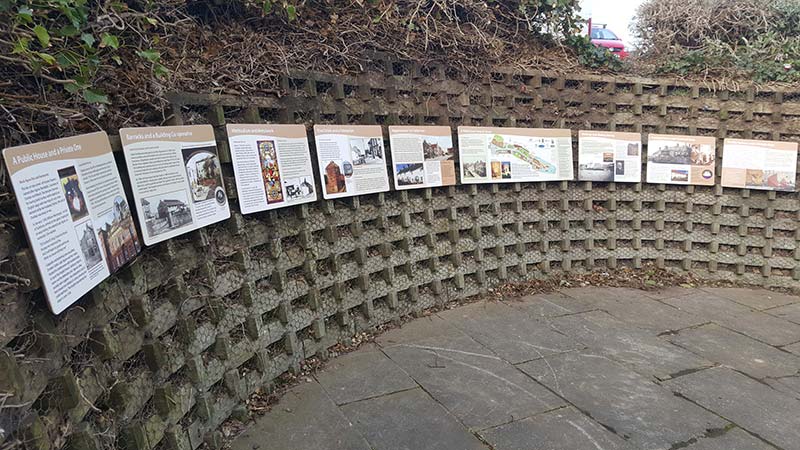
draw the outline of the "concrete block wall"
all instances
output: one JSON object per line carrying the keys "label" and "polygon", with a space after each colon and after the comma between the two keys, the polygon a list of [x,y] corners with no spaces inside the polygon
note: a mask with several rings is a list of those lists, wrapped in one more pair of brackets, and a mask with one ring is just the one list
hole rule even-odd
{"label": "concrete block wall", "polygon": [[[215,447],[221,442],[219,427],[229,417],[244,417],[244,399],[313,355],[324,357],[332,345],[359,332],[439,304],[478,294],[502,282],[542,278],[558,271],[642,267],[646,264],[756,285],[800,288],[800,199],[797,194],[709,187],[573,182],[476,185],[382,193],[243,216],[238,211],[224,127],[225,123],[323,123],[476,125],[572,128],[623,131],[717,136],[719,166],[723,137],[800,140],[800,92],[749,88],[735,92],[675,81],[520,73],[498,69],[489,79],[466,83],[449,78],[447,69],[378,59],[363,76],[349,77],[318,73],[294,73],[283,78],[282,96],[244,97],[183,93],[172,94],[172,124],[209,123],[215,126],[232,206],[232,219],[146,249],[136,261],[60,316],[52,316],[46,309],[20,226],[4,228],[0,236],[0,270],[32,281],[8,278],[0,299],[0,448],[61,449],[194,449],[204,445]],[[13,215],[13,204],[0,204]]]}

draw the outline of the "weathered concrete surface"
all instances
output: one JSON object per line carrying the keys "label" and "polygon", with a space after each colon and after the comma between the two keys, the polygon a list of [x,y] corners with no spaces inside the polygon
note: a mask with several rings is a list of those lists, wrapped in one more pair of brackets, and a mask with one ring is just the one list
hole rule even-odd
{"label": "weathered concrete surface", "polygon": [[417,319],[376,339],[376,343],[331,361],[311,382],[292,388],[274,409],[258,421],[232,445],[234,450],[293,449],[362,449],[625,450],[800,450],[800,325],[791,322],[800,302],[798,297],[757,290],[707,290],[678,288],[649,292],[626,289],[580,288],[501,302],[482,302]]}

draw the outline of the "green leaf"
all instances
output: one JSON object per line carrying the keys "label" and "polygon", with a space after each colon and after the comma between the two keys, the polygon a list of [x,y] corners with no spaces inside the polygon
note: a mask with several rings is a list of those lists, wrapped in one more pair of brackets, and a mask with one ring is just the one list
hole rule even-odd
{"label": "green leaf", "polygon": [[49,33],[45,27],[41,25],[37,25],[32,29],[37,38],[41,46],[44,48],[48,47],[51,39]]}
{"label": "green leaf", "polygon": [[30,41],[28,38],[19,38],[15,44],[12,50],[12,54],[24,54],[29,51]]}
{"label": "green leaf", "polygon": [[160,52],[153,50],[141,50],[136,52],[138,56],[151,62],[158,62],[160,59]]}
{"label": "green leaf", "polygon": [[71,37],[75,36],[79,34],[79,29],[72,25],[67,25],[60,28],[57,33],[59,36],[66,37]]}
{"label": "green leaf", "polygon": [[26,6],[20,6],[17,13],[17,17],[20,22],[31,23],[33,19],[33,13],[32,9]]}
{"label": "green leaf", "polygon": [[92,34],[88,33],[84,33],[82,34],[81,35],[81,39],[88,47],[92,47],[96,41],[95,37]]}
{"label": "green leaf", "polygon": [[108,33],[104,33],[102,36],[100,46],[102,48],[106,47],[110,47],[114,49],[119,49],[119,41],[117,37]]}
{"label": "green leaf", "polygon": [[113,57],[112,55],[112,59],[116,64],[121,66],[122,65],[122,61],[120,57],[118,55],[114,55]]}
{"label": "green leaf", "polygon": [[16,0],[0,0],[0,12],[6,12],[10,11],[12,6],[15,1]]}
{"label": "green leaf", "polygon": [[156,63],[153,68],[153,71],[156,76],[160,78],[165,76],[169,74],[169,70],[163,65],[159,63]]}
{"label": "green leaf", "polygon": [[272,11],[273,6],[272,1],[268,0],[264,0],[262,3],[262,7],[264,14],[270,14]]}
{"label": "green leaf", "polygon": [[147,17],[146,20],[149,24],[153,25],[157,25],[158,24],[158,20],[154,18]]}
{"label": "green leaf", "polygon": [[74,94],[78,92],[80,88],[77,83],[69,83],[64,85],[65,90],[70,93]]}
{"label": "green leaf", "polygon": [[55,57],[46,53],[37,52],[36,55],[43,61],[47,64],[52,66],[56,64],[56,62],[57,62]]}
{"label": "green leaf", "polygon": [[107,95],[89,89],[83,90],[83,96],[85,100],[89,103],[94,103],[111,104],[107,96]]}
{"label": "green leaf", "polygon": [[296,9],[294,5],[287,5],[286,8],[287,15],[290,22],[291,21],[296,20],[297,16],[296,11]]}

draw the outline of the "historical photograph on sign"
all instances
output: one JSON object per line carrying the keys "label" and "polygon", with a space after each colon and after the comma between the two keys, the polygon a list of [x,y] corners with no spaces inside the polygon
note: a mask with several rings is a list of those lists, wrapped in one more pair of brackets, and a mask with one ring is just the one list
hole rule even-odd
{"label": "historical photograph on sign", "polygon": [[205,147],[203,148],[189,148],[183,149],[183,153],[184,161],[192,195],[193,202],[200,202],[211,199],[214,199],[218,188],[222,187],[221,167],[214,147]]}
{"label": "historical photograph on sign", "polygon": [[416,185],[424,185],[424,169],[422,163],[413,163],[411,164],[397,164],[395,168],[398,184],[403,186]]}
{"label": "historical photograph on sign", "polygon": [[105,255],[109,271],[114,272],[138,254],[140,250],[140,243],[128,203],[121,195],[114,198],[113,207],[104,215],[95,222],[101,225],[96,232]]}
{"label": "historical photograph on sign", "polygon": [[765,190],[788,191],[796,191],[797,143],[791,142],[736,139],[725,139],[723,148],[722,167],[722,185],[726,187],[734,187]]}
{"label": "historical photograph on sign", "polygon": [[714,184],[715,163],[716,157],[715,138],[708,136],[663,135],[651,134],[649,138],[647,153],[647,182],[652,183],[705,185],[709,186]]}
{"label": "historical photograph on sign", "polygon": [[77,221],[87,217],[88,213],[87,205],[81,185],[76,170],[74,166],[71,166],[58,170],[58,174],[63,194],[73,221]]}
{"label": "historical photograph on sign", "polygon": [[163,194],[159,194],[141,199],[141,206],[145,219],[145,225],[150,236],[155,236],[192,224],[192,217],[185,191],[180,190]]}
{"label": "historical photograph on sign", "polygon": [[423,156],[425,161],[444,161],[454,159],[454,150],[451,136],[424,136],[422,143]]}
{"label": "historical photograph on sign", "polygon": [[487,174],[487,163],[485,160],[481,159],[474,160],[466,158],[463,155],[462,158],[463,178],[486,178]]}
{"label": "historical photograph on sign", "polygon": [[275,141],[269,140],[257,141],[261,166],[261,171],[266,193],[267,201],[268,204],[279,203],[284,201],[281,183],[281,179]]}
{"label": "historical photograph on sign", "polygon": [[588,162],[586,163],[579,164],[579,179],[586,181],[600,181],[609,182],[614,181],[614,163],[599,162]]}
{"label": "historical photograph on sign", "polygon": [[102,261],[102,254],[97,242],[91,220],[87,220],[76,225],[75,230],[81,252],[86,265],[87,269],[91,269]]}
{"label": "historical photograph on sign", "polygon": [[376,138],[354,138],[350,137],[349,141],[351,152],[351,158],[352,164],[357,166],[363,164],[384,164],[383,153],[383,144],[382,139]]}

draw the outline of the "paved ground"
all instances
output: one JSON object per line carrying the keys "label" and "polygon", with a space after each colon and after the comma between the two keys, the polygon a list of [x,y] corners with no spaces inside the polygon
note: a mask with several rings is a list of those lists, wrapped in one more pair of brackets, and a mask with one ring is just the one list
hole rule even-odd
{"label": "paved ground", "polygon": [[420,319],[380,336],[374,344],[334,360],[310,382],[294,387],[280,402],[234,443],[234,450],[400,449],[591,450],[642,449],[735,450],[800,450],[800,297],[759,290],[733,289],[672,289],[656,292],[609,288],[577,288],[505,302],[481,302]]}

